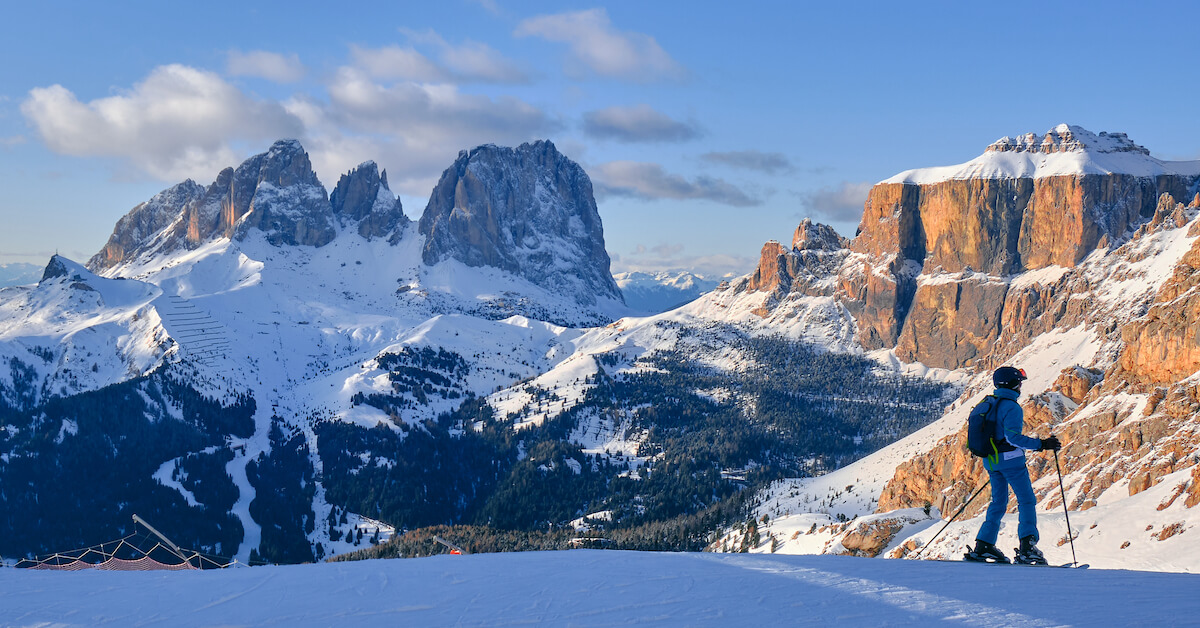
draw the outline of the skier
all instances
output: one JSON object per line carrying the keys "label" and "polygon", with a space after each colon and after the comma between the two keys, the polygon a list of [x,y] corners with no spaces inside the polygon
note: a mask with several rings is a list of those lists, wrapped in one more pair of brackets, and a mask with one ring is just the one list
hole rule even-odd
{"label": "skier", "polygon": [[1039,539],[1036,521],[1036,500],[1025,461],[1024,450],[1043,451],[1058,450],[1062,447],[1055,435],[1041,440],[1022,434],[1024,423],[1023,410],[1018,402],[1022,383],[1027,377],[1024,370],[1005,365],[993,373],[995,389],[993,396],[997,398],[996,421],[1003,443],[996,455],[984,459],[984,466],[989,474],[992,498],[983,523],[977,535],[975,548],[964,556],[971,561],[1009,563],[1008,558],[995,546],[1002,518],[1007,509],[1008,489],[1010,485],[1018,503],[1018,535],[1021,545],[1016,551],[1015,562],[1023,564],[1046,564],[1046,560],[1036,544]]}

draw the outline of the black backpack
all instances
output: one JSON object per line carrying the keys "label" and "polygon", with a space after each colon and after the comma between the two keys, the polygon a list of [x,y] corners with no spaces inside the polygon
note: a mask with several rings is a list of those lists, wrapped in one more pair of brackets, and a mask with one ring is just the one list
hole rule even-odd
{"label": "black backpack", "polygon": [[998,460],[1000,452],[1012,451],[1016,448],[1007,441],[999,432],[1000,428],[997,419],[997,414],[1001,399],[993,395],[989,395],[972,409],[968,419],[968,448],[974,456]]}

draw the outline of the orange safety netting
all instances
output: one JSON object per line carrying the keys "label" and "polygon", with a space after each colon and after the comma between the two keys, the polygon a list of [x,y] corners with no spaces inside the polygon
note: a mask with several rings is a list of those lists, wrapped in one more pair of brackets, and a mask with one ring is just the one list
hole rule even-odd
{"label": "orange safety netting", "polygon": [[61,564],[54,564],[47,562],[38,563],[28,568],[38,570],[51,570],[74,571],[89,569],[116,571],[186,570],[195,570],[199,568],[188,563],[172,564],[162,563],[147,556],[137,559],[129,560],[112,557],[103,562],[94,564],[80,560],[76,560]]}
{"label": "orange safety netting", "polygon": [[181,554],[156,542],[149,544],[149,536],[130,535],[124,538],[94,546],[32,559],[24,559],[17,563],[16,567],[40,570],[73,571],[92,569],[115,571],[191,570],[229,567],[232,563],[223,559],[218,560],[195,551],[185,550]]}

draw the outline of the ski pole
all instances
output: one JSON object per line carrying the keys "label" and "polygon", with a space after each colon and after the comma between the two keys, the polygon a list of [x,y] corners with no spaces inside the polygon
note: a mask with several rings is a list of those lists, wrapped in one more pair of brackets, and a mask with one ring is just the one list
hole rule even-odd
{"label": "ski pole", "polygon": [[1058,476],[1061,497],[1063,502],[1064,512],[1068,534],[1068,538],[1070,542],[1072,554],[1073,564],[1077,566],[1078,564],[1076,557],[1073,541],[1073,536],[1070,525],[1069,518],[1069,513],[1067,507],[1063,485],[1061,470],[1058,459],[1058,450],[1053,450],[1056,469]]}
{"label": "ski pole", "polygon": [[932,543],[967,507],[990,483],[990,478],[988,478],[963,505],[946,523],[931,539],[912,555],[913,559]]}

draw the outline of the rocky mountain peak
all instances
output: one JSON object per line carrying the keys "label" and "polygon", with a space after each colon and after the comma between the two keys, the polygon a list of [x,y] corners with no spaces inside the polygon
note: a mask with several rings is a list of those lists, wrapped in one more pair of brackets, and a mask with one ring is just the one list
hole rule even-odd
{"label": "rocky mountain peak", "polygon": [[814,223],[811,219],[805,217],[795,231],[792,242],[792,248],[796,250],[833,251],[849,247],[849,240],[840,235],[830,226],[819,223]]}
{"label": "rocky mountain peak", "polygon": [[489,266],[510,272],[552,292],[570,296],[582,304],[595,304],[599,298],[622,302],[622,296],[610,273],[610,259],[604,246],[603,229],[589,177],[580,166],[560,153],[550,141],[538,141],[513,148],[484,145],[462,153],[444,173],[434,189],[418,226],[426,239],[422,259],[431,266],[451,258],[469,266]]}
{"label": "rocky mountain peak", "polygon": [[69,276],[72,271],[68,264],[69,261],[55,253],[51,258],[44,270],[42,277],[40,281],[45,282],[52,279]]}
{"label": "rocky mountain peak", "polygon": [[382,237],[394,232],[409,222],[402,209],[401,201],[389,190],[386,171],[381,172],[374,161],[366,161],[342,176],[330,196],[330,201],[333,213],[343,219],[357,221],[359,233],[364,237]]}
{"label": "rocky mountain peak", "polygon": [[[249,158],[234,170],[231,177],[221,176],[209,189],[205,197],[220,201],[215,223],[199,223],[194,241],[207,240],[217,233],[241,239],[253,228],[266,232],[268,241],[277,244],[322,246],[332,240],[336,233],[326,192],[312,169],[310,158],[297,140],[279,140],[267,152]],[[211,219],[213,206],[209,204],[199,210],[197,218]]]}
{"label": "rocky mountain peak", "polygon": [[1125,133],[1115,133],[1101,132],[1097,135],[1080,126],[1061,124],[1041,136],[1029,132],[1014,138],[1005,136],[987,147],[986,152],[1006,152],[1050,154],[1063,152],[1134,153],[1149,156],[1149,150],[1131,141]]}
{"label": "rocky mountain peak", "polygon": [[224,168],[209,186],[203,187],[190,179],[161,192],[145,203],[140,204],[119,220],[106,246],[88,262],[88,267],[99,271],[145,254],[170,252],[193,247],[218,237],[243,238],[255,230],[265,233],[267,240],[276,245],[300,245],[321,246],[331,241],[337,232],[334,215],[325,190],[312,168],[310,158],[299,141],[288,139],[275,142],[266,152],[250,157],[235,168]]}
{"label": "rocky mountain peak", "polygon": [[770,291],[780,289],[786,290],[790,285],[791,274],[787,264],[787,253],[782,244],[774,240],[765,243],[760,252],[760,260],[754,272],[750,275],[749,282],[746,286],[746,291]]}
{"label": "rocky mountain peak", "polygon": [[138,205],[120,219],[104,248],[89,260],[88,267],[101,269],[109,267],[133,256],[135,252],[142,248],[156,235],[181,220],[185,207],[205,196],[205,188],[189,178],[157,194],[147,201]]}

